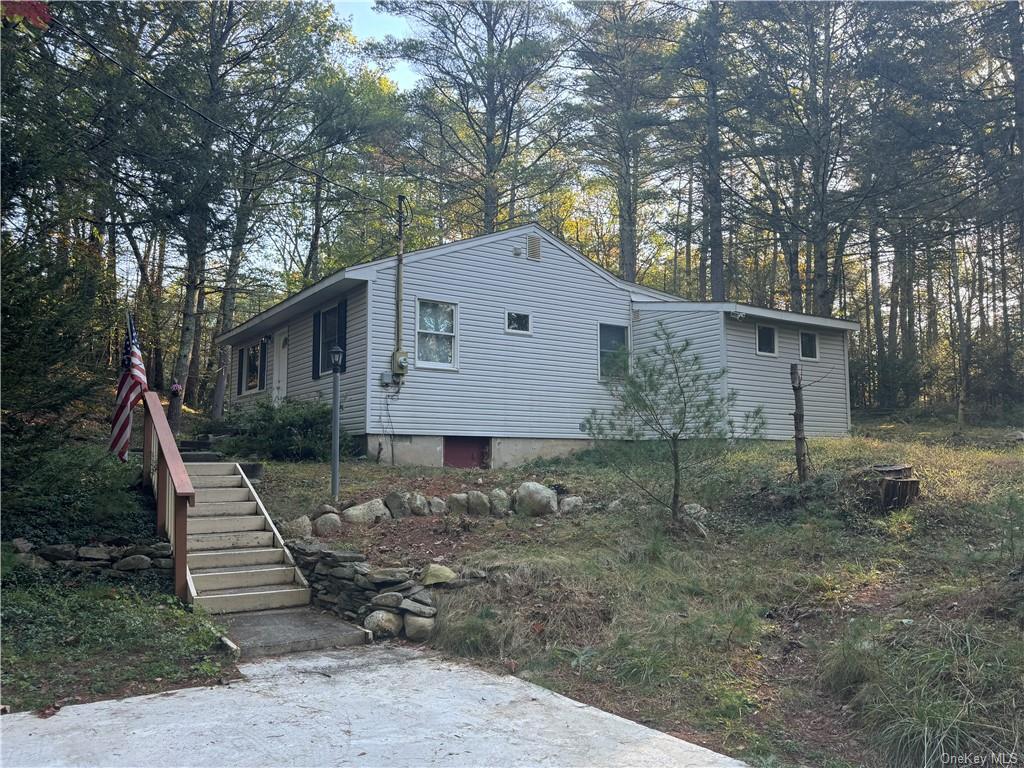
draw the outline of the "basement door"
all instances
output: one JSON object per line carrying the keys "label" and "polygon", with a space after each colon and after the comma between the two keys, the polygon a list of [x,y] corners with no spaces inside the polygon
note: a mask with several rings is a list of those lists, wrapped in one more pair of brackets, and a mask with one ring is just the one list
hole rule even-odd
{"label": "basement door", "polygon": [[481,437],[445,436],[443,440],[443,463],[445,467],[464,468],[488,468],[490,463],[490,438]]}

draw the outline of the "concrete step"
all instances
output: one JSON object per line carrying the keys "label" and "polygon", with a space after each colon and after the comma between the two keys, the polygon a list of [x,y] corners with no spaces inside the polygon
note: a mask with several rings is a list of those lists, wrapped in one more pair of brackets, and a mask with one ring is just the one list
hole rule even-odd
{"label": "concrete step", "polygon": [[194,604],[201,606],[207,611],[214,614],[266,610],[304,605],[309,604],[310,594],[309,588],[295,586],[276,589],[271,586],[256,586],[214,591],[198,595],[194,600]]}
{"label": "concrete step", "polygon": [[[256,515],[258,511],[257,503],[253,501],[229,501],[225,502],[201,502],[192,507],[188,507],[188,515],[190,519],[194,518],[214,516],[223,517],[249,515]],[[189,532],[200,532],[197,530],[193,530],[190,523]]]}
{"label": "concrete step", "polygon": [[187,552],[258,547],[273,547],[273,533],[269,531],[244,531],[246,532],[222,533],[211,533],[188,535],[187,540]]}
{"label": "concrete step", "polygon": [[196,451],[180,450],[179,452],[181,457],[184,462],[216,462],[224,458],[224,454],[216,451]]}
{"label": "concrete step", "polygon": [[236,474],[236,465],[232,462],[224,462],[213,461],[209,462],[185,462],[187,470],[191,478],[200,475],[229,475]]}
{"label": "concrete step", "polygon": [[240,647],[242,659],[315,650],[345,647],[366,644],[370,640],[367,632],[328,613],[317,611],[308,607],[301,607],[266,611],[237,613],[226,616],[220,621],[227,629],[227,635]]}
{"label": "concrete step", "polygon": [[296,582],[294,565],[261,565],[242,568],[220,568],[191,571],[193,582],[198,593],[203,594],[213,591],[222,591],[245,587],[292,584]]}
{"label": "concrete step", "polygon": [[242,488],[243,484],[241,476],[237,475],[196,475],[191,477],[193,487],[197,489],[206,488]]}
{"label": "concrete step", "polygon": [[195,490],[195,498],[197,503],[214,502],[247,501],[251,499],[249,489],[244,487],[220,488],[199,488]]}
{"label": "concrete step", "polygon": [[187,556],[188,566],[191,571],[216,568],[226,568],[237,569],[248,566],[285,563],[284,549],[269,547],[251,547],[244,548],[196,551],[189,552]]}
{"label": "concrete step", "polygon": [[194,517],[189,520],[188,527],[189,536],[203,534],[213,534],[258,531],[265,531],[265,520],[263,516],[250,514],[237,516],[204,516]]}

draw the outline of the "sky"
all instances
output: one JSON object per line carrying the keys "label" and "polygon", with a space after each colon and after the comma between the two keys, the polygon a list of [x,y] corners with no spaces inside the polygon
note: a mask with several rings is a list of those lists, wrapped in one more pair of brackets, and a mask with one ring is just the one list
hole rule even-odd
{"label": "sky", "polygon": [[[373,39],[383,40],[389,34],[399,38],[408,37],[411,33],[409,25],[402,17],[375,11],[373,0],[358,0],[354,1],[334,0],[334,6],[339,17],[351,19],[352,31],[361,42]],[[418,80],[418,76],[406,62],[395,62],[388,73],[403,91],[413,87]]]}

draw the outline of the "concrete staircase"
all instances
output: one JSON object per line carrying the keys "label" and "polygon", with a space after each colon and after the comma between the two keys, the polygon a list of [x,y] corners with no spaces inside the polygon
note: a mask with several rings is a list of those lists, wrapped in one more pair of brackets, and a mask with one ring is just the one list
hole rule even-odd
{"label": "concrete staircase", "polygon": [[185,466],[195,489],[195,505],[188,508],[187,563],[194,603],[215,614],[265,610],[307,605],[310,599],[309,587],[293,560],[249,480],[238,464],[225,462],[186,462]]}

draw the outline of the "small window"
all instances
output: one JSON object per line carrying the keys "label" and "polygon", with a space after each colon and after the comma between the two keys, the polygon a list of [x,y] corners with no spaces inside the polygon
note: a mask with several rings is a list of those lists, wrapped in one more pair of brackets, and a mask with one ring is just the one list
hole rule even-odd
{"label": "small window", "polygon": [[331,352],[332,348],[338,344],[338,310],[337,307],[321,312],[320,363],[320,374],[332,373]]}
{"label": "small window", "polygon": [[757,347],[757,354],[774,356],[777,355],[776,336],[776,330],[773,326],[756,325]]}
{"label": "small window", "polygon": [[528,313],[506,311],[506,331],[510,333],[523,334],[532,334],[531,315]]}
{"label": "small window", "polygon": [[456,337],[457,319],[457,304],[428,300],[419,300],[417,307],[417,333],[416,356],[417,364],[423,367],[446,368],[455,368],[457,357],[457,341]]}
{"label": "small window", "polygon": [[619,376],[623,373],[623,359],[621,350],[628,349],[628,328],[624,326],[599,324],[599,359],[600,377],[604,379]]}
{"label": "small window", "polygon": [[817,333],[804,331],[800,331],[800,355],[801,359],[810,360],[818,360],[818,340]]}
{"label": "small window", "polygon": [[266,380],[264,368],[266,361],[266,341],[261,341],[256,344],[245,347],[240,357],[240,364],[243,368],[240,372],[240,379],[244,386],[244,391],[249,392],[264,389]]}

